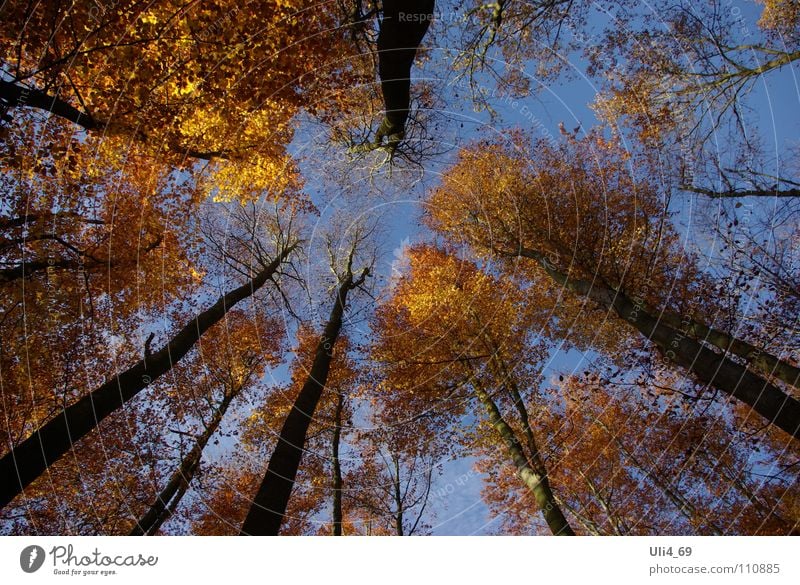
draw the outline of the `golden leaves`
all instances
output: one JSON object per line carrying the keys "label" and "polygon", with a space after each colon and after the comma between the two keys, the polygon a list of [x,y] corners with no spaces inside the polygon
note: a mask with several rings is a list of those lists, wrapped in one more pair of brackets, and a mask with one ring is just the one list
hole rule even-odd
{"label": "golden leaves", "polygon": [[677,270],[674,261],[684,262],[684,268],[691,266],[691,258],[670,257],[677,236],[674,230],[658,228],[665,215],[662,192],[631,166],[629,154],[615,141],[594,132],[581,139],[566,137],[560,145],[542,141],[525,142],[518,136],[492,144],[480,143],[462,152],[457,163],[445,175],[439,188],[433,191],[425,205],[427,224],[456,243],[466,240],[475,251],[495,254],[500,258],[514,258],[520,246],[548,258],[559,269],[579,278],[598,279],[606,285],[633,291],[643,290],[646,281],[653,288],[665,287]]}
{"label": "golden leaves", "polygon": [[300,180],[295,171],[293,162],[288,156],[277,158],[256,155],[242,161],[219,161],[203,184],[204,191],[216,202],[229,202],[235,200],[243,202],[253,201],[266,194],[271,198],[300,198]]}
{"label": "golden leaves", "polygon": [[795,0],[759,0],[757,1],[765,6],[758,22],[759,26],[765,29],[772,30],[785,34],[797,33],[800,26],[800,4]]}
{"label": "golden leaves", "polygon": [[[293,195],[293,176],[279,177],[288,170],[285,148],[292,137],[292,120],[299,109],[311,104],[335,111],[327,94],[335,96],[337,88],[346,87],[354,75],[340,62],[345,38],[337,32],[338,12],[330,5],[310,11],[303,2],[258,0],[244,5],[224,0],[183,5],[161,1],[142,8],[137,1],[120,1],[108,6],[86,0],[66,6],[40,3],[30,14],[20,7],[6,12],[0,32],[5,61],[15,64],[35,85],[64,88],[59,97],[98,120],[102,127],[147,145],[156,159],[184,166],[187,158],[224,159],[211,174],[218,184],[204,187],[204,192],[221,201],[255,199],[260,193]],[[43,45],[63,50],[68,60],[55,53],[43,60],[35,52]],[[323,71],[330,67],[337,72],[333,75],[306,76],[308,71]],[[83,23],[80,35],[69,29],[75,23]],[[310,100],[305,92],[313,89],[315,95]]]}

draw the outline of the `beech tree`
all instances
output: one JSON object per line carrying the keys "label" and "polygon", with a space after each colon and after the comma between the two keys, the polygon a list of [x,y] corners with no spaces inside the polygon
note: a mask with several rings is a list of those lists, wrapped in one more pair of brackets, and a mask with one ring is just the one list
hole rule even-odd
{"label": "beech tree", "polygon": [[411,415],[402,405],[402,398],[390,390],[389,382],[381,377],[381,366],[368,362],[364,369],[364,383],[357,398],[368,401],[373,410],[366,428],[353,433],[351,448],[356,461],[344,478],[343,498],[352,534],[409,536],[429,533],[434,513],[432,509],[432,493],[434,481],[442,474],[442,462],[451,456],[449,437],[434,421],[436,417]]}
{"label": "beech tree", "polygon": [[[522,483],[533,493],[540,510],[552,533],[556,535],[572,535],[572,530],[554,495],[529,416],[529,393],[535,388],[530,371],[543,356],[541,347],[527,348],[531,315],[525,312],[523,298],[519,291],[478,270],[476,266],[437,249],[421,247],[409,251],[410,271],[397,285],[390,300],[379,308],[376,322],[377,339],[374,358],[384,365],[388,384],[410,402],[421,401],[427,404],[422,411],[409,409],[420,415],[428,409],[436,409],[436,401],[447,401],[448,407],[462,413],[468,399],[462,397],[469,390],[476,401],[479,412],[484,412],[495,440],[504,446]],[[500,408],[503,404],[515,414],[504,413]]]}
{"label": "beech tree", "polygon": [[[193,189],[163,167],[148,165],[148,158],[139,150],[116,141],[78,143],[63,124],[55,122],[40,129],[37,137],[30,136],[35,124],[28,119],[24,128],[11,127],[0,145],[4,207],[0,217],[0,286],[3,290],[0,358],[8,423],[3,430],[5,444],[30,432],[32,422],[52,413],[53,408],[77,398],[75,377],[103,376],[112,363],[108,340],[127,327],[135,331],[151,312],[162,309],[164,298],[191,294],[198,286],[197,238],[190,229]],[[22,362],[17,358],[24,353],[36,358]]]}
{"label": "beech tree", "polygon": [[[582,533],[596,535],[688,533],[707,534],[791,534],[796,524],[790,474],[766,479],[758,470],[760,465],[791,464],[796,450],[762,437],[755,443],[732,425],[724,407],[701,393],[693,394],[665,362],[655,373],[649,373],[634,359],[624,368],[599,358],[586,365],[588,371],[551,378],[548,405],[535,420],[538,432],[547,438],[544,455],[552,466],[551,476],[564,506]],[[524,535],[537,528],[537,506],[511,476],[490,457],[483,457],[480,469],[494,478],[483,494],[501,521],[502,532]],[[702,391],[699,383],[691,390]]]}
{"label": "beech tree", "polygon": [[[240,425],[241,433],[232,458],[227,458],[217,471],[212,485],[203,487],[190,513],[195,532],[201,534],[237,534],[264,473],[265,465],[276,443],[276,439],[286,418],[303,387],[313,360],[319,337],[311,326],[302,323],[298,328],[290,364],[291,380],[287,385],[275,387],[247,413],[245,421]],[[321,398],[308,431],[304,454],[281,527],[281,535],[332,533],[318,518],[331,508],[335,497],[333,450],[337,428],[341,437],[346,436],[351,411],[349,400],[357,375],[357,367],[349,355],[351,345],[344,334],[338,340],[326,385],[327,391]]]}
{"label": "beech tree", "polygon": [[656,140],[661,133],[678,130],[684,133],[682,139],[701,138],[719,127],[730,114],[738,124],[746,124],[741,100],[764,75],[770,75],[797,60],[800,37],[796,7],[789,2],[760,1],[764,6],[760,19],[753,28],[745,21],[741,10],[725,10],[723,1],[714,1],[678,7],[664,3],[656,4],[658,11],[645,16],[641,26],[629,25],[608,33],[606,40],[593,48],[596,68],[608,68],[617,56],[625,58],[627,65],[613,74],[613,84],[601,99],[605,111],[628,116],[643,135]]}
{"label": "beech tree", "polygon": [[[281,429],[276,447],[269,460],[269,465],[242,526],[241,535],[277,535],[281,528],[306,442],[308,430],[325,387],[333,360],[335,344],[341,332],[349,294],[363,286],[370,274],[374,262],[362,249],[373,231],[365,226],[358,226],[351,231],[343,247],[332,238],[328,239],[327,247],[330,259],[330,267],[336,279],[333,305],[315,349],[313,362],[302,387]],[[354,262],[365,262],[364,267],[358,266]]]}
{"label": "beech tree", "polygon": [[720,0],[677,6],[667,2],[657,2],[646,12],[621,18],[619,25],[606,31],[604,40],[589,49],[590,73],[605,77],[605,83],[595,102],[597,113],[609,123],[631,130],[644,147],[658,149],[662,158],[675,157],[674,179],[684,191],[715,199],[750,197],[780,198],[800,196],[796,179],[789,170],[791,153],[780,145],[776,156],[759,141],[751,95],[785,69],[792,67],[800,56],[797,11],[794,3],[766,0],[750,3],[763,5],[760,20],[753,22],[743,7],[733,7]]}
{"label": "beech tree", "polygon": [[347,54],[343,36],[336,31],[340,16],[331,4],[308,10],[302,2],[276,4],[262,1],[197,3],[121,1],[108,6],[86,0],[70,4],[4,5],[0,42],[4,74],[0,91],[5,108],[37,108],[69,120],[84,131],[123,135],[149,144],[153,150],[179,161],[186,157],[204,159],[240,159],[248,164],[218,166],[216,176],[218,183],[235,182],[244,186],[260,177],[265,185],[277,178],[274,167],[291,135],[290,120],[299,108],[310,105],[305,92],[317,93],[316,101],[324,102],[326,89],[354,81],[341,54]]}
{"label": "beech tree", "polygon": [[[483,144],[465,151],[426,203],[429,226],[459,243],[465,239],[476,251],[507,259],[524,258],[530,265],[530,279],[550,278],[565,294],[584,298],[617,317],[653,343],[668,359],[692,372],[699,379],[743,403],[794,438],[800,433],[800,402],[791,394],[798,384],[797,366],[713,326],[701,316],[715,314],[714,297],[699,293],[712,287],[698,267],[697,259],[676,245],[678,234],[668,225],[660,193],[651,183],[628,172],[626,154],[617,145],[593,134],[584,139],[571,139],[557,146],[517,139],[516,144]],[[569,188],[570,198],[563,194]]]}
{"label": "beech tree", "polygon": [[262,244],[254,255],[251,271],[245,283],[224,294],[210,307],[200,312],[188,321],[158,351],[151,351],[149,344],[145,347],[144,358],[134,363],[70,405],[61,407],[60,411],[39,426],[32,434],[16,445],[0,459],[0,467],[11,480],[3,484],[0,503],[5,506],[53,463],[70,450],[74,444],[91,431],[107,416],[120,408],[170,369],[188,353],[196,342],[208,329],[221,320],[234,305],[247,298],[277,276],[282,265],[299,244],[293,225],[289,221],[287,226],[277,222],[273,236],[273,249],[270,256],[263,255],[269,252]]}
{"label": "beech tree", "polygon": [[[198,342],[197,351],[201,358],[180,371],[180,380],[171,392],[180,402],[184,394],[193,397],[188,405],[177,405],[184,413],[184,419],[199,418],[196,433],[181,431],[190,438],[189,448],[152,503],[139,517],[130,535],[152,535],[157,533],[164,522],[175,513],[199,469],[204,449],[217,433],[232,403],[244,392],[259,389],[258,379],[263,376],[266,364],[277,365],[281,355],[281,340],[277,334],[280,325],[276,320],[267,321],[254,312],[246,313],[234,310],[227,314],[224,323],[215,327],[224,330],[224,335],[207,335]],[[191,392],[188,387],[203,380],[209,387],[207,391]]]}
{"label": "beech tree", "polygon": [[[205,477],[210,468],[206,461],[200,466],[201,451],[195,448],[197,440],[207,438],[211,426],[217,425],[219,400],[225,400],[226,386],[236,389],[240,382],[246,382],[245,395],[255,397],[261,389],[247,373],[280,359],[282,337],[279,322],[259,307],[246,303],[229,312],[223,321],[212,327],[170,373],[149,385],[134,401],[104,419],[88,439],[77,443],[68,455],[52,465],[3,511],[4,529],[19,535],[30,532],[57,534],[129,534],[137,519],[152,521],[151,534],[177,509],[192,479]],[[232,420],[227,420],[208,441],[218,441],[231,432]],[[158,508],[158,498],[166,499],[167,494],[173,494],[167,508]],[[232,415],[236,418],[241,399],[233,402]],[[145,514],[148,509],[159,514]]]}
{"label": "beech tree", "polygon": [[[797,64],[800,21],[796,1],[758,0],[760,19],[749,24],[722,0],[694,3],[565,0],[347,1],[332,2],[76,0],[66,3],[4,3],[0,9],[0,455],[0,533],[11,534],[415,535],[431,533],[446,503],[432,496],[449,460],[471,458],[496,533],[561,535],[740,534],[786,535],[798,533],[797,467],[800,431],[800,359],[796,153],[780,144],[769,155],[747,109],[747,94]],[[460,125],[502,120],[505,108],[491,109],[498,95],[529,98],[543,84],[570,79],[569,65],[587,66],[587,75],[599,83],[594,108],[606,127],[539,141],[515,129],[464,146],[456,126],[462,96],[477,110]],[[414,199],[443,160],[448,166],[422,201],[420,226],[384,204]],[[702,235],[678,223],[672,212],[691,197],[708,217]],[[386,259],[377,234],[399,235],[403,243]],[[441,156],[460,147],[456,160]]]}

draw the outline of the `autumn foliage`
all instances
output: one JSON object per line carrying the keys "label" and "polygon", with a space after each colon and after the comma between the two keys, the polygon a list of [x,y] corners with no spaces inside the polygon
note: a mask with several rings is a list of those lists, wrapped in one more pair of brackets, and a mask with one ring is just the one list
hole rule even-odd
{"label": "autumn foliage", "polygon": [[[761,148],[743,99],[797,62],[800,22],[797,1],[758,0],[750,28],[719,0],[686,4],[619,2],[454,2],[459,24],[436,22],[404,52],[403,76],[411,63],[410,100],[401,102],[402,131],[383,146],[374,128],[387,116],[381,94],[378,46],[384,15],[382,2],[80,1],[3,3],[0,12],[0,534],[415,535],[445,532],[466,497],[484,532],[517,535],[787,535],[799,533],[800,345],[796,325],[800,301],[797,154]],[[506,100],[530,98],[535,80],[557,87],[577,61],[597,84],[591,105],[600,125],[550,133]],[[464,126],[501,121],[509,115],[515,126],[477,131]],[[698,207],[700,237],[683,220]],[[442,134],[455,119],[463,130],[456,137]],[[395,213],[399,200],[420,214]],[[386,162],[371,155],[391,146]],[[398,26],[391,43],[407,41]]]}

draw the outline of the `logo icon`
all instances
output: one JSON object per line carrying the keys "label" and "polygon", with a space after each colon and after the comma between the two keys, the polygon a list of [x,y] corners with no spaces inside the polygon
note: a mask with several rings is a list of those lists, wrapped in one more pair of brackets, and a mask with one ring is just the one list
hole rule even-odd
{"label": "logo icon", "polygon": [[32,545],[24,548],[20,555],[20,565],[23,571],[27,573],[33,573],[40,569],[45,560],[45,552],[43,548],[37,545]]}

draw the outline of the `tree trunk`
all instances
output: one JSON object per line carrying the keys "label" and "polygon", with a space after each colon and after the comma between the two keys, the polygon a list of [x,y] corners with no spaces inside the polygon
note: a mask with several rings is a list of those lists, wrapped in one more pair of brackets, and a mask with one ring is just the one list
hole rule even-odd
{"label": "tree trunk", "polygon": [[295,246],[291,245],[283,250],[278,257],[250,281],[219,298],[213,306],[198,315],[188,323],[162,348],[113,378],[48,421],[29,437],[0,460],[0,477],[4,477],[0,492],[0,509],[8,504],[51,465],[72,448],[73,444],[96,428],[102,420],[119,409],[152,382],[172,368],[182,357],[186,355],[204,332],[220,321],[235,304],[250,296],[268,281]]}
{"label": "tree trunk", "polygon": [[322,337],[317,346],[313,363],[309,375],[281,429],[277,444],[270,459],[266,473],[242,526],[240,535],[278,535],[303,453],[307,432],[326,382],[333,355],[334,346],[340,332],[348,292],[362,282],[369,271],[365,270],[358,282],[353,282],[352,275],[348,276],[338,289],[335,302]]}
{"label": "tree trunk", "polygon": [[334,430],[332,442],[333,491],[333,527],[332,532],[334,536],[342,536],[342,522],[343,518],[342,509],[342,480],[341,465],[339,455],[339,449],[341,433],[343,403],[344,399],[340,392],[337,399],[334,424]]}
{"label": "tree trunk", "polygon": [[520,420],[526,439],[528,451],[528,461],[532,468],[541,478],[542,487],[545,493],[550,495],[550,503],[557,512],[555,522],[567,522],[559,503],[558,499],[554,496],[550,485],[546,467],[541,457],[527,410],[518,386],[505,360],[501,358],[500,348],[487,332],[488,330],[481,324],[484,339],[489,344],[491,356],[489,360],[490,367],[502,381],[502,386],[510,395]]}
{"label": "tree trunk", "polygon": [[383,14],[377,43],[382,94],[384,101],[385,116],[378,131],[378,143],[384,136],[403,135],[408,116],[410,103],[410,73],[417,50],[433,18],[434,0],[383,0]]}
{"label": "tree trunk", "polygon": [[729,334],[706,325],[692,318],[682,319],[679,315],[665,312],[659,315],[660,320],[672,327],[682,331],[694,338],[711,344],[726,352],[734,354],[748,361],[750,366],[762,374],[775,377],[796,388],[800,388],[800,369],[780,359],[775,356]]}
{"label": "tree trunk", "polygon": [[474,388],[479,400],[487,411],[490,422],[506,444],[519,476],[523,482],[533,494],[547,524],[554,535],[575,535],[557,503],[545,477],[532,468],[515,433],[503,418],[497,406],[486,391],[476,382]]}
{"label": "tree trunk", "polygon": [[666,358],[694,373],[698,379],[743,402],[769,421],[795,438],[800,438],[800,402],[743,366],[711,350],[672,327],[659,318],[647,312],[643,304],[634,302],[623,293],[585,281],[568,277],[553,266],[544,255],[534,250],[520,248],[512,255],[527,257],[539,263],[553,280],[577,294],[591,299],[604,307],[613,311],[661,349]]}
{"label": "tree trunk", "polygon": [[183,497],[199,466],[204,448],[219,426],[231,402],[241,391],[243,387],[239,386],[225,396],[214,412],[212,419],[203,432],[197,439],[194,445],[150,508],[142,515],[130,533],[131,536],[150,535],[156,534],[162,524],[171,516]]}
{"label": "tree trunk", "polygon": [[394,495],[396,506],[395,520],[396,536],[404,536],[404,509],[403,500],[400,483],[400,477],[399,456],[393,454],[394,473],[393,478]]}

